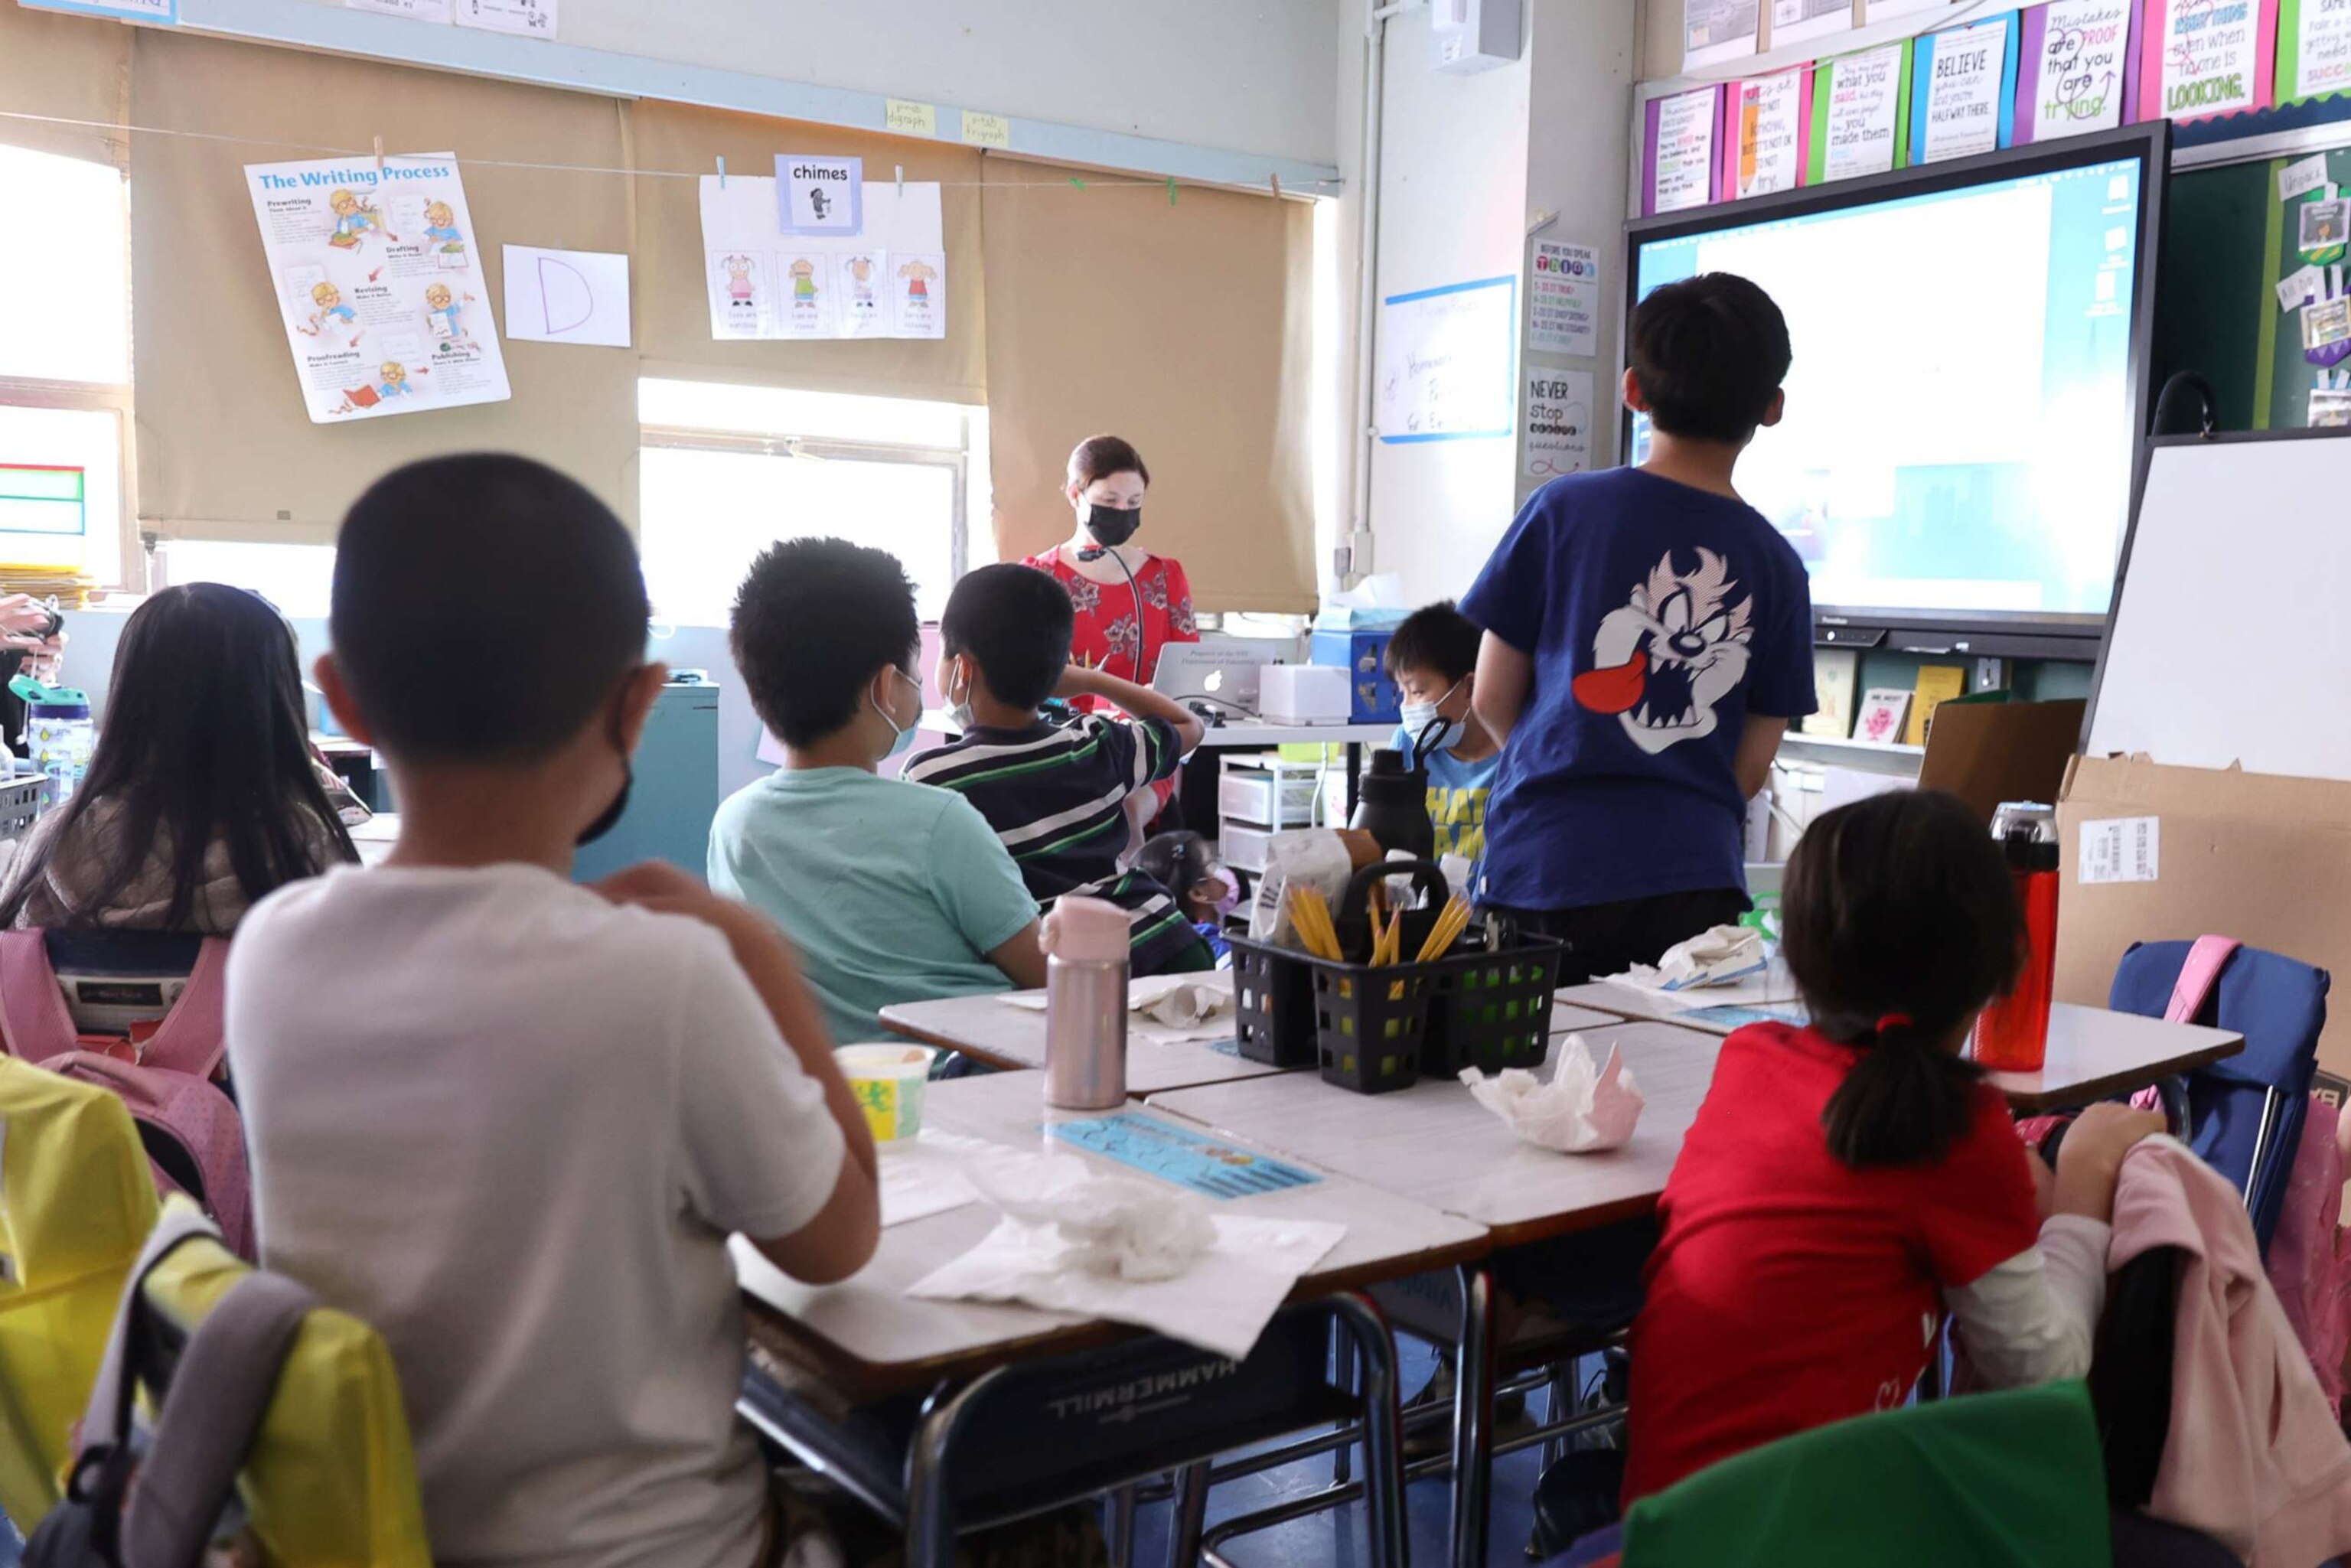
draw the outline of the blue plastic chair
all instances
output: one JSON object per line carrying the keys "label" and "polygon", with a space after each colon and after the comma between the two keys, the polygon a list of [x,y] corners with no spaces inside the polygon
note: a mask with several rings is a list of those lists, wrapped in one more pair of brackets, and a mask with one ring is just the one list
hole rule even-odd
{"label": "blue plastic chair", "polygon": [[[2269,951],[2241,946],[2228,960],[2195,1022],[2224,1028],[2245,1036],[2242,1053],[2189,1073],[2187,1082],[2191,1148],[2242,1191],[2260,1244],[2265,1254],[2275,1228],[2304,1122],[2330,979],[2328,972]],[[2192,944],[2184,940],[2134,944],[2118,965],[2108,1004],[2115,1010],[2162,1019]]]}

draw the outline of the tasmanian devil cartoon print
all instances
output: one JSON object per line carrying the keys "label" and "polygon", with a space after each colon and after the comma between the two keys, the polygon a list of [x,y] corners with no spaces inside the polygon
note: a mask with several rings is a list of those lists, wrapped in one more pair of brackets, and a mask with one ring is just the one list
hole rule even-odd
{"label": "tasmanian devil cartoon print", "polygon": [[1718,727],[1716,706],[1740,685],[1748,668],[1752,595],[1733,596],[1740,586],[1726,558],[1703,548],[1695,549],[1696,570],[1679,570],[1671,549],[1631,591],[1628,602],[1604,616],[1594,635],[1593,666],[1572,682],[1577,705],[1595,713],[1616,716],[1629,738],[1647,754],[1659,755],[1678,743],[1712,735]]}

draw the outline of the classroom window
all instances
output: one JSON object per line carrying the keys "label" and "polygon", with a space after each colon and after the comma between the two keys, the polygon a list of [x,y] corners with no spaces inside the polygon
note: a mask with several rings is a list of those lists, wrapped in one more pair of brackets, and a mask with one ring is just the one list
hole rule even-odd
{"label": "classroom window", "polygon": [[972,562],[969,538],[974,495],[984,492],[985,410],[959,404],[647,379],[640,383],[642,556],[656,617],[683,624],[725,625],[741,577],[758,552],[776,541],[806,537],[841,536],[896,555],[915,585],[919,614],[935,620],[954,582]]}
{"label": "classroom window", "polygon": [[158,547],[152,585],[157,588],[200,582],[217,582],[243,588],[262,596],[289,618],[324,620],[329,615],[335,552],[333,546],[173,539]]}
{"label": "classroom window", "polygon": [[0,298],[13,301],[7,327],[0,331],[0,580],[83,573],[99,587],[139,587],[125,575],[136,570],[130,442],[131,388],[127,189],[120,170],[106,164],[0,145],[0,211],[39,214],[38,243],[8,246],[0,256]]}

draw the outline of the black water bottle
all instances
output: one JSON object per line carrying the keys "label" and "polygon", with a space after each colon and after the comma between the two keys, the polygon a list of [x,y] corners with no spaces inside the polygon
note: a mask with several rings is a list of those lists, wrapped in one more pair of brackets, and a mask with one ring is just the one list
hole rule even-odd
{"label": "black water bottle", "polygon": [[1404,851],[1413,860],[1434,860],[1434,831],[1427,809],[1428,775],[1424,768],[1407,767],[1405,756],[1395,749],[1381,748],[1372,752],[1367,771],[1360,780],[1358,803],[1349,827],[1370,832],[1384,852]]}

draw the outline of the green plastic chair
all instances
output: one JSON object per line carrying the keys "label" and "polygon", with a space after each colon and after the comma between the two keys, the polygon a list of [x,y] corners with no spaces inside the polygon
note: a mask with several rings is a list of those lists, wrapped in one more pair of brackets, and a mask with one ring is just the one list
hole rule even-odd
{"label": "green plastic chair", "polygon": [[1623,1568],[1828,1568],[1898,1563],[1904,1568],[2110,1568],[2108,1507],[2095,1419],[2085,1385],[2069,1381],[2032,1389],[1966,1396],[1847,1420],[1792,1437],[1717,1464],[1633,1506],[1625,1523]]}

